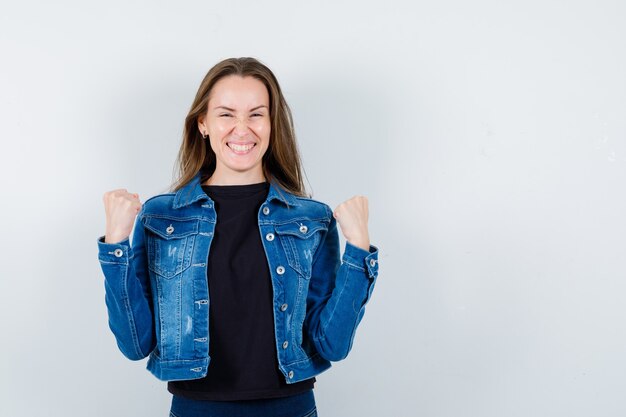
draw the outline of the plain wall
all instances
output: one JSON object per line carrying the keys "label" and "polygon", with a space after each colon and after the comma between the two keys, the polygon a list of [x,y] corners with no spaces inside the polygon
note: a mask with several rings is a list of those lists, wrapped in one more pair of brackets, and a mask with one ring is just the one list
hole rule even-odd
{"label": "plain wall", "polygon": [[320,416],[569,416],[625,416],[624,377],[626,370],[626,195],[626,5],[620,1],[504,1],[374,2],[353,0],[342,2],[120,2],[5,2],[0,13],[0,177],[2,181],[0,275],[0,416],[167,416],[171,398],[165,386],[145,369],[146,361],[131,362],[119,352],[108,326],[96,239],[104,233],[103,192],[123,186],[144,200],[165,190],[170,183],[184,119],[202,78],[211,66],[227,57],[254,56],[274,70],[292,109],[309,186],[315,198],[334,206],[356,194],[367,195],[370,205],[370,239],[380,250],[380,276],[348,357],[319,376],[314,390]]}

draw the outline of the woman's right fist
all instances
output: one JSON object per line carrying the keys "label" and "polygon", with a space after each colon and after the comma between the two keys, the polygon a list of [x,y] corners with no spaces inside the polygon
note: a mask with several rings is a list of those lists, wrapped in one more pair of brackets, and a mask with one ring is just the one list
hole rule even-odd
{"label": "woman's right fist", "polygon": [[126,189],[116,189],[104,193],[103,200],[105,208],[106,222],[105,243],[118,243],[130,236],[132,230],[135,217],[142,207],[142,203],[139,200],[138,194],[134,193],[128,193]]}

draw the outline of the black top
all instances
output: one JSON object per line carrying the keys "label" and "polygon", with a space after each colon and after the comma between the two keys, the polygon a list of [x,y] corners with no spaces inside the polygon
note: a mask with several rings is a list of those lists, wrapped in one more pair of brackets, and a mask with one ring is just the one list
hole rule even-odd
{"label": "black top", "polygon": [[209,294],[209,354],[211,358],[206,377],[199,379],[168,382],[168,391],[173,394],[195,399],[218,400],[237,400],[282,397],[312,389],[316,380],[312,378],[288,385],[278,366],[273,317],[273,291],[269,269],[258,225],[258,212],[269,191],[269,182],[243,185],[202,185],[203,190],[214,200],[217,219],[207,267]]}

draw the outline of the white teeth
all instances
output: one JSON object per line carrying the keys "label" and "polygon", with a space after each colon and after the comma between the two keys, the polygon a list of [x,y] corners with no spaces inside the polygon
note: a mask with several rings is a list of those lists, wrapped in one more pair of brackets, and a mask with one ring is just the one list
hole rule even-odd
{"label": "white teeth", "polygon": [[243,152],[250,150],[254,145],[255,144],[245,145],[244,146],[233,144],[234,143],[230,143],[227,145],[236,151]]}

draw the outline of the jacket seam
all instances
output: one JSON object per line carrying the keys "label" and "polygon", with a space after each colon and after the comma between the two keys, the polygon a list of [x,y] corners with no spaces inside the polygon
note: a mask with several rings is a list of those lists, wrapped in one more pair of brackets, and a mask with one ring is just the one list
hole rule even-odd
{"label": "jacket seam", "polygon": [[364,310],[365,306],[365,304],[361,306],[361,307],[357,313],[352,329],[349,345],[348,350],[349,352],[352,348],[353,342],[359,322],[358,320],[362,310]]}
{"label": "jacket seam", "polygon": [[311,270],[312,272],[319,256],[322,251],[321,249],[325,244],[326,239],[330,229],[330,225],[332,222],[332,213],[329,208],[325,203],[324,206],[327,217],[323,218],[324,222],[327,223],[327,228],[324,232],[322,238],[321,236],[320,241],[316,247],[313,253],[313,257],[311,263]]}
{"label": "jacket seam", "polygon": [[319,352],[315,352],[310,356],[308,358],[285,363],[286,366],[291,366],[295,364],[298,364],[306,362],[311,362],[312,359],[316,357],[321,357],[320,353]]}
{"label": "jacket seam", "polygon": [[322,333],[324,336],[325,340],[326,330],[330,324],[333,318],[338,305],[342,298],[343,293],[345,289],[347,282],[349,278],[348,274],[346,274],[346,282],[344,282],[337,298],[338,298],[333,307],[333,308],[325,325],[322,326]]}
{"label": "jacket seam", "polygon": [[[322,240],[316,249],[314,258],[312,261],[312,265],[311,270],[313,271],[315,265],[322,251],[323,246],[325,246],[326,240],[330,231],[330,225],[332,222],[332,213],[327,205],[323,204],[327,214],[329,224],[328,229],[325,233],[323,242]],[[332,318],[337,307],[337,303],[336,303],[325,326],[322,324],[320,337],[314,337],[319,341],[325,341],[326,337],[326,330]],[[345,284],[340,291],[339,298],[340,298],[345,288]],[[340,267],[337,272],[341,269]]]}
{"label": "jacket seam", "polygon": [[129,327],[131,331],[132,340],[134,349],[136,354],[140,357],[145,357],[139,345],[136,326],[134,318],[132,314],[132,309],[130,305],[130,300],[128,294],[128,272],[131,263],[135,255],[130,255],[128,265],[125,269],[123,290],[124,305],[126,309],[127,317],[129,323]]}
{"label": "jacket seam", "polygon": [[341,261],[344,263],[362,272],[366,272],[366,270],[365,268],[344,260],[345,261]]}
{"label": "jacket seam", "polygon": [[127,263],[122,261],[123,262],[118,262],[106,261],[102,259],[99,259],[100,263],[104,264],[117,265],[127,265]]}

